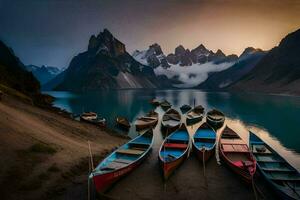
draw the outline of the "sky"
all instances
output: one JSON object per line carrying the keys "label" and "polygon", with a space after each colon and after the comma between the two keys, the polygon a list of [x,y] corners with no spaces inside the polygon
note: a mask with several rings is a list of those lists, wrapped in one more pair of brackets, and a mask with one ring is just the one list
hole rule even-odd
{"label": "sky", "polygon": [[240,55],[246,47],[251,46],[267,50],[277,45],[285,35],[300,28],[300,0],[203,0],[80,0],[0,0],[0,39],[13,49],[15,53],[25,64],[46,65],[61,67],[67,67],[73,56],[86,50],[91,34],[97,34],[105,28],[109,28],[113,35],[125,44],[127,51],[131,53],[137,49],[142,50],[147,49],[149,45],[156,43],[160,44],[165,54],[171,53],[180,44],[187,48],[192,49],[201,44],[214,51],[220,49],[226,54],[235,54]]}

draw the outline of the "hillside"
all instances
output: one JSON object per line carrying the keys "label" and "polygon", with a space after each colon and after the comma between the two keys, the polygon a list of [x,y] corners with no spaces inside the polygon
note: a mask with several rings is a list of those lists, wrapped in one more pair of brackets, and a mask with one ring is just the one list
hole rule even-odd
{"label": "hillside", "polygon": [[38,93],[39,93],[40,85],[38,81],[33,75],[31,72],[26,71],[24,64],[20,61],[18,57],[15,56],[14,52],[1,41],[0,42],[0,84],[1,84],[14,89],[27,95],[32,96]]}
{"label": "hillside", "polygon": [[267,53],[259,49],[255,49],[251,47],[247,47],[241,55],[238,60],[234,65],[227,69],[219,72],[213,73],[209,76],[207,80],[200,84],[197,88],[208,90],[224,90],[224,89],[237,81],[252,70],[255,66],[263,57],[263,56]]}
{"label": "hillside", "polygon": [[283,39],[281,41],[279,45],[268,52],[257,64],[250,72],[233,85],[229,87],[230,90],[239,91],[257,92],[272,93],[278,93],[285,94],[300,95],[300,29],[289,34]]}

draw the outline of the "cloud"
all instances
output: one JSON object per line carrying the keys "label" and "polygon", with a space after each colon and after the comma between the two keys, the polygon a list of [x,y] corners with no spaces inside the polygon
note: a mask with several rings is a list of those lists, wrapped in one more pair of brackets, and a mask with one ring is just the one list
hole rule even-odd
{"label": "cloud", "polygon": [[208,63],[202,64],[194,64],[191,66],[183,67],[178,64],[179,65],[171,65],[171,67],[166,69],[160,66],[154,69],[155,74],[158,75],[165,75],[170,79],[175,77],[176,78],[183,83],[174,85],[176,87],[183,88],[187,88],[194,87],[205,81],[208,77],[209,73],[222,71],[230,67],[235,63],[233,62],[219,64],[215,64],[211,62]]}

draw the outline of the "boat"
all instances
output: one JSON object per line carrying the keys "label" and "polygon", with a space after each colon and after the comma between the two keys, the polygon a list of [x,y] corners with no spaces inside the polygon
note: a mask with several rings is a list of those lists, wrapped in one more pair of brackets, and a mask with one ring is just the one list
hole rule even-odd
{"label": "boat", "polygon": [[180,109],[182,113],[186,113],[187,111],[191,110],[192,107],[189,105],[186,104],[182,106],[181,105]]}
{"label": "boat", "polygon": [[174,171],[188,156],[190,145],[190,137],[186,127],[183,122],[180,128],[171,134],[167,137],[166,137],[161,146],[159,152],[159,161],[163,171],[163,174],[164,180],[167,180]]}
{"label": "boat", "polygon": [[253,177],[256,171],[256,161],[252,153],[245,142],[244,142],[238,134],[227,126],[226,126],[222,132],[220,136],[219,143],[219,155],[228,166],[245,181],[248,183],[252,183]]}
{"label": "boat", "polygon": [[208,112],[207,113],[206,119],[207,123],[208,123],[215,129],[221,128],[223,125],[225,120],[225,116],[221,111],[214,109]]}
{"label": "boat", "polygon": [[202,120],[204,112],[204,108],[200,105],[198,106],[197,106],[188,112],[186,114],[186,121],[187,125],[193,124],[198,122]]}
{"label": "boat", "polygon": [[126,175],[138,167],[146,157],[149,153],[153,145],[153,132],[151,128],[148,131],[125,144],[113,152],[101,162],[98,165],[92,172],[89,177],[93,182],[94,187],[98,193],[102,193],[109,189],[113,184]]}
{"label": "boat", "polygon": [[273,149],[257,136],[251,132],[249,134],[250,139],[249,140],[249,145],[251,150],[255,157],[257,162],[257,166],[258,170],[262,176],[282,199],[300,199],[300,173],[293,167],[281,156]]}
{"label": "boat", "polygon": [[216,139],[216,133],[212,127],[206,122],[204,122],[196,131],[193,137],[192,143],[193,149],[193,150],[197,156],[201,161],[205,162],[215,153]]}
{"label": "boat", "polygon": [[117,126],[125,130],[129,130],[131,126],[131,125],[127,118],[119,116],[119,117],[116,118],[116,122]]}
{"label": "boat", "polygon": [[159,106],[160,104],[159,100],[158,100],[154,98],[152,99],[148,102],[154,106]]}
{"label": "boat", "polygon": [[179,112],[176,110],[171,108],[165,112],[162,118],[161,127],[163,131],[167,133],[167,135],[176,130],[180,126],[181,122],[181,116]]}
{"label": "boat", "polygon": [[158,121],[158,115],[159,117],[158,113],[152,110],[153,111],[151,111],[144,116],[137,119],[135,123],[136,129],[137,131],[142,130],[147,128],[151,128],[155,127]]}
{"label": "boat", "polygon": [[161,106],[163,110],[167,110],[171,108],[173,106],[166,100],[165,100],[161,102],[160,105]]}
{"label": "boat", "polygon": [[106,125],[106,119],[102,117],[100,117],[96,114],[98,113],[92,112],[85,112],[80,115],[80,121],[82,121],[97,125],[102,127]]}

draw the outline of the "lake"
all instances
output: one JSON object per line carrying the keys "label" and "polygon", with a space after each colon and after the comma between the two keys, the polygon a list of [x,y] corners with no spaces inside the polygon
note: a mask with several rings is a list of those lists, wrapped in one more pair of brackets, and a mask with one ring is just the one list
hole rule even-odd
{"label": "lake", "polygon": [[[300,97],[268,95],[249,93],[234,94],[222,92],[205,92],[198,90],[113,90],[108,91],[81,93],[83,94],[58,91],[44,92],[55,97],[54,105],[78,115],[84,111],[94,111],[107,119],[109,127],[113,128],[119,131],[115,126],[115,118],[118,116],[126,116],[132,124],[137,117],[141,116],[154,108],[149,102],[150,99],[155,98],[161,100],[165,99],[172,103],[173,107],[177,109],[184,104],[193,105],[195,99],[196,105],[201,104],[207,112],[209,109],[216,108],[224,112],[226,116],[226,124],[239,133],[245,141],[248,141],[248,130],[252,131],[258,135],[283,156],[300,171],[300,133]],[[159,146],[162,140],[160,132],[160,122],[155,129],[156,138],[156,146]],[[132,127],[127,135],[134,138],[137,134]],[[190,134],[192,134],[200,124],[190,127]],[[155,110],[162,116],[163,110],[159,107]]]}

